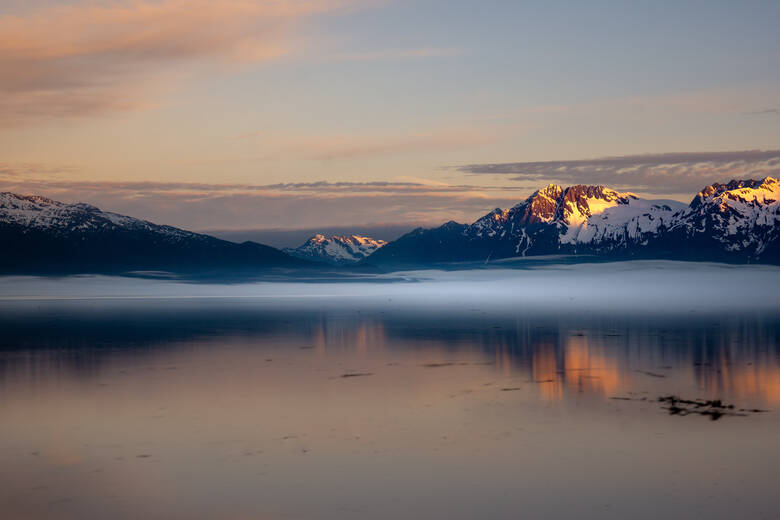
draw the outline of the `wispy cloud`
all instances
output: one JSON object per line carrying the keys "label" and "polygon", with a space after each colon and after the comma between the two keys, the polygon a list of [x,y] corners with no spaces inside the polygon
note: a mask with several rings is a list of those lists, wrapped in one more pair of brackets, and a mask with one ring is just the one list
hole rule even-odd
{"label": "wispy cloud", "polygon": [[752,111],[748,111],[743,113],[745,115],[759,115],[772,114],[776,114],[780,113],[780,109],[779,107],[775,107],[773,108],[769,108],[761,110]]}
{"label": "wispy cloud", "polygon": [[603,184],[620,189],[657,194],[681,194],[687,199],[707,184],[738,178],[759,178],[769,175],[780,176],[780,150],[653,154],[570,161],[554,161],[466,165],[453,168],[468,175],[497,175],[513,182],[499,185],[481,182],[445,184],[424,179],[404,178],[388,181],[363,181],[341,180],[260,184],[179,182],[107,182],[71,180],[75,173],[66,168],[28,164],[0,164],[0,190],[43,195],[68,202],[84,201],[105,209],[168,224],[194,229],[314,228],[318,226],[345,226],[387,222],[410,222],[434,225],[450,220],[469,222],[495,207],[509,207],[521,201],[534,189],[550,182],[565,184]]}
{"label": "wispy cloud", "polygon": [[498,205],[506,206],[513,205],[527,196],[528,190],[519,186],[448,185],[439,183],[378,181],[361,182],[347,181],[327,181],[267,184],[263,185],[160,182],[105,182],[69,181],[43,175],[31,175],[29,170],[19,171],[8,165],[0,166],[0,190],[29,194],[39,194],[68,202],[82,201],[94,204],[104,209],[164,223],[192,229],[220,228],[224,229],[293,228],[340,225],[344,226],[386,222],[406,222],[436,224],[452,219],[470,221]]}
{"label": "wispy cloud", "polygon": [[311,196],[320,198],[346,196],[356,193],[389,196],[401,194],[470,193],[485,191],[525,191],[525,188],[518,186],[487,186],[462,184],[454,185],[437,182],[377,181],[358,182],[352,181],[324,181],[264,184],[177,182],[90,181],[64,180],[48,176],[49,173],[60,173],[63,169],[30,165],[17,165],[0,164],[0,187],[7,191],[20,190],[26,193],[37,193],[36,190],[71,192],[99,192],[122,194],[130,198],[136,198],[145,194],[157,193],[192,194],[201,197],[219,197],[226,193],[237,193],[248,194],[259,193],[286,197],[290,194]]}
{"label": "wispy cloud", "polygon": [[0,126],[54,117],[92,115],[139,107],[150,103],[142,93],[149,85],[150,77],[198,60],[229,62],[260,62],[270,60],[287,53],[291,46],[291,27],[296,20],[316,14],[337,10],[357,3],[352,0],[221,0],[126,0],[114,2],[79,2],[0,16]]}
{"label": "wispy cloud", "polygon": [[678,194],[698,191],[704,186],[713,182],[721,182],[736,178],[761,178],[768,175],[777,176],[780,172],[780,150],[747,150],[743,151],[674,153],[622,156],[580,160],[502,163],[473,164],[454,167],[456,171],[471,174],[511,175],[511,180],[524,181],[534,181],[539,183],[556,182],[567,184],[605,184],[616,188],[660,194]]}
{"label": "wispy cloud", "polygon": [[76,171],[76,167],[65,165],[53,166],[40,163],[18,163],[12,164],[4,163],[0,163],[0,182],[7,182],[15,180],[25,182],[30,179],[56,179],[68,174]]}

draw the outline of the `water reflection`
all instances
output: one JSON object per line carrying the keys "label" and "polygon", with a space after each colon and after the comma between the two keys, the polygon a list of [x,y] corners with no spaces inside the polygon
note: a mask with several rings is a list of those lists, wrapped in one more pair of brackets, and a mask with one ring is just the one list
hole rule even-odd
{"label": "water reflection", "polygon": [[247,348],[298,350],[317,359],[385,359],[388,363],[404,361],[461,363],[465,360],[491,366],[491,375],[522,381],[535,389],[540,399],[552,402],[573,394],[606,397],[653,387],[697,389],[697,397],[735,399],[770,405],[780,403],[780,320],[774,315],[678,317],[625,317],[488,314],[477,309],[458,314],[410,313],[394,308],[369,313],[355,309],[328,310],[305,308],[292,312],[250,302],[171,302],[117,301],[105,306],[82,302],[17,303],[0,308],[0,382],[25,381],[32,383],[54,377],[100,378],[103,366],[128,357],[153,360],[158,356],[203,346],[235,344]]}
{"label": "water reflection", "polygon": [[778,510],[774,479],[780,460],[776,436],[780,423],[776,412],[711,422],[698,417],[672,417],[662,411],[654,398],[673,393],[689,398],[720,398],[746,407],[777,408],[780,403],[780,320],[773,314],[698,316],[497,313],[474,309],[443,313],[390,306],[370,309],[309,303],[292,309],[255,301],[124,300],[96,302],[85,301],[0,303],[0,481],[0,518],[210,519],[215,518],[465,518],[570,517],[574,503],[582,517],[641,518],[706,516],[710,518],[765,517]]}

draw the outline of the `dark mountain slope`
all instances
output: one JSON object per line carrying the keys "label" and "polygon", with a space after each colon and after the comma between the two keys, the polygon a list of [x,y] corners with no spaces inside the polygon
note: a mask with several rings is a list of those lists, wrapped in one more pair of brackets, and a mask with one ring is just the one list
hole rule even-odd
{"label": "dark mountain slope", "polygon": [[66,204],[41,197],[28,197],[7,193],[0,193],[0,273],[102,273],[138,270],[160,270],[180,272],[231,270],[262,270],[272,268],[298,268],[316,265],[292,257],[272,247],[250,242],[237,244],[212,237],[100,210],[88,204]]}

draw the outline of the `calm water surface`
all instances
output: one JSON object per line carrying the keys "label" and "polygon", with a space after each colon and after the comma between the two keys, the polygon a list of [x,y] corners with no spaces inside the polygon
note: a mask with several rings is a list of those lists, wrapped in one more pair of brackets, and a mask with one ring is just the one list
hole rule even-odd
{"label": "calm water surface", "polygon": [[[464,301],[446,308],[391,300],[369,305],[346,299],[280,301],[270,298],[101,298],[54,299],[38,297],[0,300],[0,518],[58,518],[249,519],[298,518],[778,518],[780,514],[780,344],[780,312],[771,307],[740,312],[641,312],[500,308]],[[689,399],[719,399],[736,407],[717,420],[697,414],[673,415],[656,398],[672,394]]]}

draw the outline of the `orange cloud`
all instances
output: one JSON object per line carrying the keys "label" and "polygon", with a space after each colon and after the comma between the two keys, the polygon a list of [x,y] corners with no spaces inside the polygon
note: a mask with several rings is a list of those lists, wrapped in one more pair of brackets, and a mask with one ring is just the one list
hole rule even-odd
{"label": "orange cloud", "polygon": [[25,14],[0,16],[0,120],[0,126],[54,117],[87,115],[139,107],[146,102],[143,93],[153,75],[169,75],[183,65],[202,60],[236,62],[263,62],[280,56],[290,51],[292,24],[301,18],[347,7],[353,0],[127,0],[107,4],[83,3],[47,8]]}
{"label": "orange cloud", "polygon": [[450,185],[384,181],[358,182],[353,181],[288,183],[259,185],[161,182],[109,182],[68,180],[49,167],[36,174],[36,165],[4,165],[0,162],[0,191],[42,195],[67,202],[88,202],[104,209],[190,229],[309,228],[327,224],[331,226],[354,226],[356,216],[362,216],[361,224],[413,222],[417,224],[436,225],[451,219],[471,221],[484,214],[496,205],[509,206],[521,201],[529,191],[516,186],[488,186]]}

